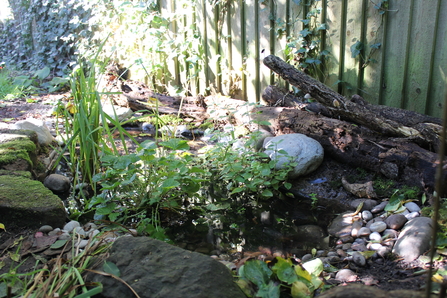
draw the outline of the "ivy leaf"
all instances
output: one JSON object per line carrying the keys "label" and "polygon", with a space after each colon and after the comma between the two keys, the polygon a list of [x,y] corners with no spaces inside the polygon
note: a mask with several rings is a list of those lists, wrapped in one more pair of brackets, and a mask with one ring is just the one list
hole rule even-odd
{"label": "ivy leaf", "polygon": [[51,245],[50,248],[53,249],[58,249],[62,247],[66,244],[68,240],[66,239],[64,240],[58,240]]}
{"label": "ivy leaf", "polygon": [[301,281],[297,281],[292,284],[291,294],[293,298],[306,298],[311,297],[311,293],[307,286],[302,282]]}
{"label": "ivy leaf", "polygon": [[39,79],[42,80],[48,77],[50,73],[50,68],[46,66],[45,67],[40,70],[39,70],[35,72],[35,76]]}
{"label": "ivy leaf", "polygon": [[363,49],[363,43],[362,43],[359,41],[358,41],[350,47],[351,52],[351,56],[352,58],[356,58],[360,54]]}
{"label": "ivy leaf", "polygon": [[264,285],[260,287],[256,295],[256,297],[267,298],[280,298],[280,285],[274,285],[276,284],[272,281],[270,281],[268,285]]}

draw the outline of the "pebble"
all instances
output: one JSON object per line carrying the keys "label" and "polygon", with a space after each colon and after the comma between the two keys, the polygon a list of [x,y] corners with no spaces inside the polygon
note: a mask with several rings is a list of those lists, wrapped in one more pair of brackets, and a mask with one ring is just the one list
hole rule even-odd
{"label": "pebble", "polygon": [[40,227],[39,230],[40,232],[47,233],[51,232],[54,229],[49,225],[44,225]]}
{"label": "pebble", "polygon": [[47,233],[49,234],[47,235],[52,236],[58,235],[62,233],[60,228],[56,228],[51,231]]}
{"label": "pebble", "polygon": [[65,232],[67,231],[63,232],[58,236],[58,240],[66,240],[71,239],[71,235],[67,232]]}
{"label": "pebble", "polygon": [[82,227],[75,227],[73,230],[74,232],[82,237],[85,237],[86,235],[86,233]]}
{"label": "pebble", "polygon": [[76,247],[81,249],[86,247],[89,242],[89,240],[82,239],[84,240],[81,240],[75,244]]}
{"label": "pebble", "polygon": [[378,213],[382,212],[388,203],[388,201],[383,201],[385,202],[382,202],[371,209],[371,213],[375,214]]}
{"label": "pebble", "polygon": [[408,221],[407,219],[404,215],[400,214],[393,214],[388,217],[385,222],[386,222],[387,227],[391,229],[398,230],[402,228],[404,224]]}
{"label": "pebble", "polygon": [[408,219],[406,220],[410,220],[412,219],[420,216],[419,212],[412,212],[410,213],[405,215],[405,217]]}
{"label": "pebble", "polygon": [[359,252],[358,253],[357,251],[352,254],[352,259],[355,264],[362,267],[366,265],[366,260],[364,256]]}
{"label": "pebble", "polygon": [[381,234],[377,232],[374,232],[369,235],[369,239],[373,241],[379,242],[383,239],[382,238]]}
{"label": "pebble", "polygon": [[358,231],[362,228],[362,224],[363,225],[361,221],[355,221],[352,226],[351,236],[353,237],[357,237],[358,235]]}
{"label": "pebble", "polygon": [[377,222],[375,222],[371,224],[369,228],[370,228],[371,232],[382,232],[387,228],[387,224],[385,222],[381,221]]}
{"label": "pebble", "polygon": [[358,277],[357,276],[352,270],[348,269],[342,269],[338,271],[335,277],[335,279],[340,281],[341,282],[352,282],[356,281]]}
{"label": "pebble", "polygon": [[372,215],[371,211],[366,210],[361,213],[362,214],[362,218],[364,221],[368,221],[372,219],[373,219],[373,213]]}
{"label": "pebble", "polygon": [[421,209],[416,203],[412,202],[409,202],[403,205],[407,208],[406,209],[411,213],[412,212],[420,212],[421,210]]}
{"label": "pebble", "polygon": [[68,232],[72,232],[76,227],[80,227],[80,223],[76,221],[71,221],[67,223],[63,228],[63,230],[67,231]]}
{"label": "pebble", "polygon": [[313,258],[312,254],[305,254],[301,259],[303,263],[304,263],[311,260]]}
{"label": "pebble", "polygon": [[370,235],[371,231],[370,229],[366,227],[364,227],[360,228],[360,229],[357,234],[359,234],[356,236],[361,237],[365,237]]}

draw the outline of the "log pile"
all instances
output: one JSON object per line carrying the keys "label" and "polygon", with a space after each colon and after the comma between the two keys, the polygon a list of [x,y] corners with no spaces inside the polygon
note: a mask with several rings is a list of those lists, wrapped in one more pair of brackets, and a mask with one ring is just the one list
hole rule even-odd
{"label": "log pile", "polygon": [[[434,190],[436,166],[438,158],[437,153],[440,147],[439,136],[442,129],[442,120],[414,112],[390,107],[369,104],[358,95],[348,99],[337,93],[318,81],[299,71],[279,58],[271,55],[264,58],[264,64],[292,85],[309,94],[316,102],[307,105],[305,109],[291,108],[284,108],[278,116],[280,133],[303,133],[319,141],[324,148],[326,154],[343,163],[377,172],[391,179],[401,181],[408,185],[416,185],[430,192]],[[269,97],[276,98],[271,93],[275,89],[270,89]]]}

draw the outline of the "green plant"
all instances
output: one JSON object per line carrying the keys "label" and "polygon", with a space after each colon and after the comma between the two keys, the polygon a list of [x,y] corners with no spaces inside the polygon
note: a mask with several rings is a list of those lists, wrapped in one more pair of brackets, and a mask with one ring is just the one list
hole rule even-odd
{"label": "green plant", "polygon": [[94,181],[102,186],[102,193],[92,198],[87,209],[94,208],[97,218],[101,217],[107,218],[112,221],[116,221],[129,224],[131,218],[135,221],[139,231],[147,233],[156,238],[166,240],[167,238],[160,224],[160,214],[162,210],[167,212],[179,209],[187,202],[192,203],[200,199],[199,191],[204,181],[203,176],[206,171],[194,165],[193,157],[185,151],[190,149],[185,140],[173,139],[159,143],[159,148],[155,142],[147,141],[141,144],[138,152],[124,156],[106,155],[101,159],[103,167],[107,170],[94,176]]}
{"label": "green plant", "polygon": [[418,199],[419,191],[415,188],[406,187],[399,190],[395,190],[391,197],[390,198],[388,203],[385,207],[384,211],[388,212],[389,213],[400,213],[406,210],[404,206],[405,203],[417,200]]}
{"label": "green plant", "polygon": [[7,69],[3,68],[4,69],[0,69],[0,99],[9,100],[21,97],[25,96],[24,91],[26,87],[18,82],[17,82],[11,77],[10,73]]}
{"label": "green plant", "polygon": [[313,293],[318,289],[323,287],[323,282],[320,276],[324,268],[322,261],[318,258],[303,264],[296,264],[290,259],[285,259],[277,256],[272,262],[268,264],[259,260],[250,260],[240,267],[239,272],[239,278],[237,283],[248,297],[254,297],[271,298],[280,297],[282,292],[288,297],[298,298],[313,297]]}

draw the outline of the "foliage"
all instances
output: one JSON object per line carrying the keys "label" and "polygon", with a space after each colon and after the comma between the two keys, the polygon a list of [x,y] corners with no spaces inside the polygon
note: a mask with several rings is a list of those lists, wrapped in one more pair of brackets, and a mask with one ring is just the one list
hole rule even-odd
{"label": "foliage", "polygon": [[313,297],[313,293],[318,289],[323,287],[323,282],[320,277],[324,268],[322,261],[318,258],[303,264],[296,264],[290,259],[285,259],[277,256],[268,266],[265,262],[258,260],[250,260],[240,267],[239,272],[239,278],[237,283],[248,297],[279,298],[282,292],[288,297],[298,298]]}
{"label": "foliage", "polygon": [[400,190],[395,190],[393,194],[390,198],[388,203],[385,207],[384,211],[388,212],[389,213],[400,213],[406,210],[404,206],[405,203],[417,200],[417,196],[420,192],[415,188],[411,188],[407,187]]}
{"label": "foliage", "polygon": [[25,87],[15,82],[14,81],[10,74],[8,70],[4,69],[0,69],[0,99],[9,100],[20,97],[24,96],[24,91]]}
{"label": "foliage", "polygon": [[45,66],[51,68],[51,76],[63,77],[71,71],[71,66],[75,64],[76,59],[76,44],[82,38],[90,38],[90,33],[86,30],[86,23],[90,15],[90,6],[87,1],[69,1],[48,0],[44,1],[21,1],[9,1],[14,16],[13,20],[8,20],[3,24],[3,28],[0,32],[0,51],[3,55],[2,60],[23,70],[37,71]]}

